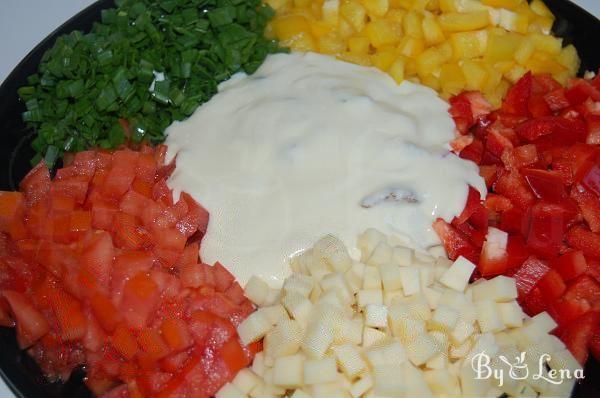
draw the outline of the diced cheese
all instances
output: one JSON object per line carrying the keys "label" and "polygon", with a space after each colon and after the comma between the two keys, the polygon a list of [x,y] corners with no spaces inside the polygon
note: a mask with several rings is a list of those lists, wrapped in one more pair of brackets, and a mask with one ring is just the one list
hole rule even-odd
{"label": "diced cheese", "polygon": [[313,384],[333,382],[337,379],[337,371],[336,362],[333,357],[325,357],[327,358],[312,360],[308,360],[304,362],[304,384]]}
{"label": "diced cheese", "polygon": [[374,328],[368,327],[364,327],[362,337],[362,343],[364,347],[369,347],[378,342],[386,338],[386,334],[383,332]]}
{"label": "diced cheese", "polygon": [[462,292],[465,290],[471,275],[476,267],[472,262],[461,256],[452,264],[452,266],[446,270],[440,279],[441,283],[457,291]]}
{"label": "diced cheese", "polygon": [[368,391],[372,388],[373,384],[373,378],[369,375],[365,375],[354,383],[353,383],[350,389],[350,393],[353,398],[358,398],[364,395]]}
{"label": "diced cheese", "polygon": [[359,375],[365,370],[367,365],[357,348],[351,344],[346,344],[339,346],[334,346],[332,350],[337,360],[337,362],[342,371],[347,375],[349,379],[353,379]]}
{"label": "diced cheese", "polygon": [[316,322],[309,325],[301,345],[303,351],[311,358],[322,358],[334,340],[334,332],[331,327],[322,322]]}
{"label": "diced cheese", "polygon": [[392,251],[392,263],[396,264],[399,266],[403,267],[412,265],[413,261],[413,251],[407,247],[395,246]]}
{"label": "diced cheese", "polygon": [[272,381],[274,385],[283,387],[287,389],[301,387],[303,383],[304,360],[302,355],[296,353],[295,355],[280,357],[276,359],[273,369],[273,379]]}
{"label": "diced cheese", "polygon": [[246,394],[239,390],[237,387],[230,383],[227,383],[216,393],[215,398],[246,398]]}
{"label": "diced cheese", "polygon": [[256,276],[252,276],[249,280],[245,287],[244,292],[245,296],[251,301],[255,304],[259,306],[263,304],[268,297],[270,288],[266,282]]}
{"label": "diced cheese", "polygon": [[366,266],[364,269],[364,276],[363,280],[362,289],[368,290],[372,290],[374,289],[378,290],[382,289],[382,282],[379,270],[376,266]]}
{"label": "diced cheese", "polygon": [[381,281],[383,285],[384,291],[392,291],[400,289],[403,287],[402,276],[402,272],[398,265],[391,263],[385,263],[378,265],[379,273],[381,277]]}
{"label": "diced cheese", "polygon": [[344,244],[336,237],[332,235],[327,235],[318,241],[317,241],[313,247],[314,255],[329,264],[334,271],[343,272],[352,267],[352,261]]}
{"label": "diced cheese", "polygon": [[392,249],[390,245],[386,242],[382,241],[376,246],[371,255],[367,261],[367,265],[378,266],[386,263],[390,263],[392,259]]}
{"label": "diced cheese", "polygon": [[405,295],[409,296],[420,292],[420,288],[419,269],[415,267],[404,267],[399,269],[402,286],[403,291]]}
{"label": "diced cheese", "polygon": [[360,290],[357,294],[357,303],[360,308],[365,308],[369,304],[383,304],[383,295],[382,290],[376,289],[371,289],[369,290]]}
{"label": "diced cheese", "polygon": [[393,340],[389,341],[383,341],[369,348],[365,353],[365,355],[371,367],[374,368],[393,367],[398,366],[406,360],[406,353],[404,348],[400,342]]}
{"label": "diced cheese", "polygon": [[246,367],[238,372],[234,378],[231,383],[240,391],[245,394],[249,394],[251,390],[261,382],[260,378],[251,370]]}
{"label": "diced cheese", "polygon": [[247,318],[238,325],[237,331],[239,336],[243,343],[247,345],[257,341],[264,337],[272,327],[272,324],[264,312],[260,311],[256,311],[248,316]]}
{"label": "diced cheese", "polygon": [[482,300],[475,303],[477,315],[477,319],[480,329],[482,333],[491,332],[497,332],[503,330],[505,326],[500,316],[497,305],[494,301],[490,300]]}
{"label": "diced cheese", "polygon": [[387,317],[388,315],[387,306],[379,304],[368,304],[365,309],[365,325],[376,328],[383,328],[387,327]]}
{"label": "diced cheese", "polygon": [[497,307],[502,321],[506,327],[510,328],[521,327],[523,324],[523,320],[524,314],[519,304],[515,301],[511,301],[506,303],[498,303]]}
{"label": "diced cheese", "polygon": [[457,323],[460,315],[457,311],[445,305],[440,304],[435,310],[429,324],[432,329],[448,332],[453,330]]}
{"label": "diced cheese", "polygon": [[476,284],[471,287],[473,301],[488,300],[492,300],[498,302],[504,302],[516,299],[517,297],[517,291],[515,279],[500,275],[490,280],[486,280]]}

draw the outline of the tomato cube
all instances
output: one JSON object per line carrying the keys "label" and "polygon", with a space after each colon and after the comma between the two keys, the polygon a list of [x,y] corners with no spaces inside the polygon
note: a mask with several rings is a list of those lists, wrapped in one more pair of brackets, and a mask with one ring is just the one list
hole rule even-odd
{"label": "tomato cube", "polygon": [[157,330],[149,328],[142,328],[139,332],[137,338],[137,342],[142,351],[149,355],[152,359],[156,360],[162,358],[170,353],[170,349],[165,342],[161,336],[160,332]]}
{"label": "tomato cube", "polygon": [[104,330],[108,332],[114,331],[117,325],[121,320],[121,316],[111,300],[102,293],[98,293],[93,295],[90,301],[91,308],[96,318],[97,318]]}
{"label": "tomato cube", "polygon": [[89,286],[96,287],[105,290],[109,284],[110,280],[112,264],[115,254],[115,249],[112,242],[111,236],[106,232],[96,232],[84,243],[83,252],[80,258],[81,270]]}
{"label": "tomato cube", "polygon": [[5,232],[10,232],[10,226],[17,218],[21,218],[23,216],[24,208],[24,201],[23,194],[19,192],[12,192],[0,191],[0,231]]}
{"label": "tomato cube", "polygon": [[18,345],[23,349],[28,348],[47,333],[50,329],[48,323],[43,315],[37,310],[26,296],[15,291],[5,290],[1,293],[10,306],[13,315],[16,322]]}
{"label": "tomato cube", "polygon": [[181,319],[171,318],[167,318],[162,323],[160,329],[163,337],[165,341],[172,350],[177,351],[184,350],[194,343],[185,321]]}
{"label": "tomato cube", "polygon": [[133,358],[136,354],[138,350],[138,347],[135,336],[133,334],[124,324],[119,324],[116,328],[110,339],[112,345],[124,358],[129,360]]}
{"label": "tomato cube", "polygon": [[45,198],[50,190],[51,184],[50,173],[43,159],[39,164],[32,169],[24,178],[19,185],[20,190],[23,194],[25,202],[29,206]]}

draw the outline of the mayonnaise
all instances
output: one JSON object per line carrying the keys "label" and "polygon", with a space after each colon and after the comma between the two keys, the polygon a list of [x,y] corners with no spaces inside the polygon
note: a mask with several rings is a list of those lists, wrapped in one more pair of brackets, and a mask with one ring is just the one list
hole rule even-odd
{"label": "mayonnaise", "polygon": [[167,130],[168,161],[176,156],[177,168],[168,182],[177,197],[182,190],[188,192],[210,212],[210,222],[201,246],[201,258],[205,263],[222,262],[242,283],[255,273],[276,283],[288,274],[290,256],[309,247],[324,234],[330,233],[340,237],[349,248],[355,246],[356,236],[368,227],[408,237],[416,248],[424,249],[441,243],[430,225],[439,217],[449,221],[461,212],[466,202],[469,183],[485,195],[485,185],[474,163],[463,160],[448,151],[448,142],[454,138],[454,125],[447,111],[449,106],[431,89],[408,82],[398,85],[387,75],[375,69],[351,64],[324,55],[293,53],[269,56],[256,73],[250,76],[239,74],[219,86],[219,93],[201,107],[186,121],[173,123]]}

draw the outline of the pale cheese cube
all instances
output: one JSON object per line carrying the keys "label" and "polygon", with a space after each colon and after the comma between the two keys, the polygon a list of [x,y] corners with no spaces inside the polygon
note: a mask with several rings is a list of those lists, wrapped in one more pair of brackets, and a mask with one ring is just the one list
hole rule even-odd
{"label": "pale cheese cube", "polygon": [[263,344],[265,354],[274,358],[294,354],[299,350],[303,335],[303,331],[301,326],[297,320],[283,320],[272,330],[266,335]]}
{"label": "pale cheese cube", "polygon": [[357,303],[360,308],[365,308],[369,304],[383,304],[383,295],[382,290],[376,289],[371,289],[369,290],[360,290],[357,294]]}
{"label": "pale cheese cube", "polygon": [[273,379],[272,381],[274,385],[286,388],[300,388],[303,384],[303,380],[304,360],[302,355],[298,354],[287,356],[276,358],[273,370]]}
{"label": "pale cheese cube", "polygon": [[446,369],[448,366],[448,354],[445,352],[440,352],[431,358],[426,362],[425,367],[429,369]]}
{"label": "pale cheese cube", "polygon": [[464,343],[475,331],[475,327],[473,323],[469,322],[459,319],[456,324],[453,331],[450,333],[450,337],[454,345],[458,346]]}
{"label": "pale cheese cube", "polygon": [[344,319],[340,321],[339,328],[335,328],[334,339],[335,344],[342,344],[349,343],[358,345],[362,343],[363,337],[364,320],[359,317],[355,319]]}
{"label": "pale cheese cube", "polygon": [[215,398],[245,398],[248,396],[237,388],[237,387],[230,383],[227,383],[216,393]]}
{"label": "pale cheese cube", "polygon": [[338,346],[334,346],[332,350],[337,360],[337,362],[342,371],[352,380],[363,372],[367,366],[356,346],[351,344],[345,344]]}
{"label": "pale cheese cube", "polygon": [[467,356],[471,349],[473,345],[474,338],[470,337],[461,344],[459,345],[452,345],[450,348],[449,353],[449,357],[452,359],[459,359],[464,357]]}
{"label": "pale cheese cube", "polygon": [[405,385],[405,397],[410,397],[429,398],[434,396],[426,381],[423,376],[423,372],[419,369],[415,367],[411,364],[407,362],[402,365],[404,373]]}
{"label": "pale cheese cube", "polygon": [[388,341],[383,341],[369,348],[365,353],[367,360],[372,368],[379,368],[389,366],[398,366],[406,361],[406,353],[404,348],[401,343],[395,340]]}
{"label": "pale cheese cube", "polygon": [[269,294],[270,288],[266,282],[256,276],[252,276],[246,285],[244,291],[244,295],[251,301],[255,304],[259,306],[263,304],[267,298]]}
{"label": "pale cheese cube", "polygon": [[386,397],[398,397],[403,396],[405,389],[405,385],[406,381],[404,377],[404,373],[402,368],[398,366],[394,367],[386,367],[374,369],[372,374],[373,378],[373,392],[379,396]]}
{"label": "pale cheese cube", "polygon": [[376,246],[371,255],[367,261],[367,264],[373,266],[378,266],[382,264],[390,263],[392,259],[392,247],[386,242],[382,241]]}
{"label": "pale cheese cube", "polygon": [[458,377],[452,374],[446,369],[439,369],[427,370],[423,373],[423,377],[434,394],[442,396],[453,397],[457,397],[461,396],[461,392]]}
{"label": "pale cheese cube", "polygon": [[364,276],[362,285],[362,289],[369,290],[382,290],[382,282],[379,270],[376,266],[366,266],[364,269]]}
{"label": "pale cheese cube", "polygon": [[477,316],[477,320],[482,333],[491,332],[497,332],[503,330],[505,326],[501,318],[499,313],[497,304],[493,301],[489,300],[482,300],[475,303]]}
{"label": "pale cheese cube", "polygon": [[363,288],[363,281],[362,277],[357,274],[353,269],[348,269],[344,274],[345,279],[348,286],[352,293],[356,293],[357,292],[362,288]]}
{"label": "pale cheese cube", "polygon": [[308,298],[314,286],[314,280],[311,276],[299,274],[294,274],[289,277],[285,279],[282,290],[287,296],[291,293],[296,293],[302,296]]}
{"label": "pale cheese cube", "polygon": [[263,378],[266,368],[264,361],[265,355],[263,352],[260,352],[256,354],[252,363],[251,370],[257,375]]}
{"label": "pale cheese cube", "polygon": [[289,319],[288,314],[283,305],[279,304],[274,304],[276,305],[272,305],[260,308],[260,311],[264,312],[264,313],[271,323],[274,325],[281,321],[281,320],[285,320]]}
{"label": "pale cheese cube", "polygon": [[237,332],[242,342],[247,345],[257,341],[264,337],[272,327],[272,324],[264,312],[260,311],[256,311],[248,316],[247,318],[238,325]]}
{"label": "pale cheese cube", "polygon": [[352,267],[352,260],[349,255],[346,247],[341,240],[332,235],[327,235],[315,243],[313,247],[314,256],[320,258],[330,265],[330,266],[334,271],[343,272]]}
{"label": "pale cheese cube", "polygon": [[535,323],[539,328],[542,332],[549,333],[555,329],[558,325],[550,315],[545,311],[540,313],[539,313],[530,319],[526,321],[526,326],[528,326]]}
{"label": "pale cheese cube", "polygon": [[402,290],[395,290],[393,291],[385,291],[383,292],[383,296],[384,304],[387,306],[391,306],[396,299],[399,298],[404,297]]}
{"label": "pale cheese cube", "polygon": [[311,396],[302,390],[298,389],[296,389],[290,397],[291,398],[312,398]]}
{"label": "pale cheese cube", "polygon": [[231,383],[244,394],[249,394],[251,390],[261,382],[260,378],[253,371],[248,368],[244,368],[238,372],[234,378]]}
{"label": "pale cheese cube", "polygon": [[336,362],[333,357],[325,357],[327,358],[312,360],[306,360],[304,363],[304,383],[309,385],[313,384],[333,382],[337,379],[337,371]]}
{"label": "pale cheese cube", "polygon": [[439,258],[440,257],[446,257],[447,255],[446,251],[442,245],[439,245],[431,247],[428,250],[429,255],[430,255],[435,259]]}
{"label": "pale cheese cube", "polygon": [[505,302],[513,300],[517,298],[517,291],[515,279],[501,275],[491,279],[475,284],[471,287],[473,301],[488,300],[499,302]]}
{"label": "pale cheese cube", "polygon": [[303,351],[311,358],[322,358],[334,340],[334,330],[328,325],[322,322],[314,322],[309,325],[301,345]]}
{"label": "pale cheese cube", "polygon": [[510,328],[521,327],[523,324],[523,320],[524,314],[519,304],[515,301],[504,303],[498,303],[497,307],[502,321],[506,327]]}
{"label": "pale cheese cube", "polygon": [[472,262],[461,256],[443,273],[439,281],[446,286],[463,293],[472,274],[476,267]]}
{"label": "pale cheese cube", "polygon": [[465,362],[460,370],[460,384],[462,388],[462,392],[463,396],[468,397],[482,397],[488,391],[491,386],[491,378],[485,379],[484,378],[478,379],[475,372],[472,367],[470,363]]}
{"label": "pale cheese cube", "polygon": [[438,305],[440,301],[442,294],[439,290],[433,288],[425,287],[423,290],[423,294],[425,297],[429,305],[432,310],[436,308]]}
{"label": "pale cheese cube", "polygon": [[438,353],[439,353],[439,348],[437,345],[435,340],[427,333],[422,333],[413,337],[411,340],[407,342],[405,347],[408,358],[415,366],[421,366]]}
{"label": "pale cheese cube", "polygon": [[449,332],[454,329],[459,319],[459,312],[445,305],[441,304],[434,310],[432,318],[429,322],[430,329],[439,330]]}
{"label": "pale cheese cube", "polygon": [[362,343],[363,347],[369,347],[377,343],[386,338],[386,334],[383,332],[377,329],[369,327],[364,327],[362,335]]}
{"label": "pale cheese cube", "polygon": [[420,278],[419,276],[420,272],[418,268],[414,267],[404,267],[399,269],[402,285],[403,292],[407,297],[420,292]]}
{"label": "pale cheese cube", "polygon": [[381,277],[381,281],[383,285],[384,291],[392,291],[397,290],[403,287],[401,269],[396,265],[392,263],[384,263],[379,265],[378,264],[379,273]]}
{"label": "pale cheese cube", "polygon": [[417,336],[426,332],[425,320],[406,318],[402,318],[397,320],[392,320],[392,334],[405,344],[413,339]]}
{"label": "pale cheese cube", "polygon": [[434,270],[434,266],[431,264],[427,264],[419,266],[419,273],[421,289],[422,290],[427,287],[432,285],[434,283],[435,279]]}
{"label": "pale cheese cube", "polygon": [[392,263],[399,265],[397,266],[405,267],[409,266],[413,264],[413,252],[410,248],[399,246],[395,246],[392,250]]}
{"label": "pale cheese cube", "polygon": [[382,233],[375,229],[371,228],[365,230],[359,237],[358,235],[357,246],[361,251],[361,257],[363,262],[370,258],[376,246],[381,242],[386,240],[386,236]]}
{"label": "pale cheese cube", "polygon": [[376,328],[383,328],[387,327],[387,319],[388,313],[386,305],[376,304],[368,304],[365,308],[364,317],[365,321],[365,325]]}
{"label": "pale cheese cube", "polygon": [[354,383],[352,385],[349,392],[353,398],[357,398],[361,397],[370,390],[373,386],[373,379],[369,374],[365,375]]}
{"label": "pale cheese cube", "polygon": [[313,304],[309,299],[302,295],[296,292],[290,292],[286,293],[282,301],[284,306],[293,319],[297,320],[304,327],[307,323],[313,308]]}

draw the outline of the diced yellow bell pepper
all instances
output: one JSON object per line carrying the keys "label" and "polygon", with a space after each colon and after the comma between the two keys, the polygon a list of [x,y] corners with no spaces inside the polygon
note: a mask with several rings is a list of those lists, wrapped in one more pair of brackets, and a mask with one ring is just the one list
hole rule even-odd
{"label": "diced yellow bell pepper", "polygon": [[500,17],[499,26],[500,26],[509,31],[524,34],[528,32],[529,23],[529,19],[526,15],[510,11],[505,9],[500,9]]}
{"label": "diced yellow bell pepper", "polygon": [[389,21],[383,19],[370,22],[365,26],[364,33],[369,40],[373,47],[378,48],[386,45],[398,43],[400,39],[400,26]]}
{"label": "diced yellow bell pepper", "polygon": [[445,36],[441,27],[433,16],[426,16],[422,22],[422,28],[423,34],[425,41],[428,45],[435,45],[441,43],[445,40]]}
{"label": "diced yellow bell pepper", "polygon": [[372,65],[385,72],[387,71],[398,56],[395,52],[391,51],[379,51],[376,53],[371,55],[371,61]]}
{"label": "diced yellow bell pepper", "polygon": [[290,0],[265,0],[265,3],[269,5],[273,10],[277,11],[284,8],[289,6],[290,4]]}
{"label": "diced yellow bell pepper", "polygon": [[532,0],[530,3],[530,9],[535,13],[543,17],[548,17],[553,19],[555,17],[554,16],[550,10],[545,4],[542,0]]}
{"label": "diced yellow bell pepper", "polygon": [[362,5],[364,6],[367,11],[368,15],[372,18],[382,17],[388,12],[389,8],[389,4],[388,0],[361,0]]}
{"label": "diced yellow bell pepper", "polygon": [[515,83],[527,72],[527,69],[520,65],[514,65],[512,69],[504,74],[505,78],[509,81],[514,84]]}
{"label": "diced yellow bell pepper", "polygon": [[465,60],[462,64],[461,67],[466,82],[465,87],[468,90],[482,90],[487,74],[486,68],[484,66],[480,61]]}
{"label": "diced yellow bell pepper", "polygon": [[524,65],[535,51],[535,46],[533,42],[529,37],[525,37],[521,42],[517,48],[514,54],[514,58],[519,64]]}
{"label": "diced yellow bell pepper", "polygon": [[497,8],[514,9],[523,4],[526,0],[481,0],[481,3],[485,5]]}
{"label": "diced yellow bell pepper", "polygon": [[424,51],[425,47],[424,41],[422,39],[416,38],[409,36],[404,36],[401,40],[399,46],[398,44],[398,49],[399,53],[406,57],[415,57]]}
{"label": "diced yellow bell pepper", "polygon": [[456,0],[439,0],[439,7],[442,12],[447,13],[451,12],[455,12],[457,11]]}
{"label": "diced yellow bell pepper", "polygon": [[450,40],[453,50],[454,56],[456,60],[463,59],[470,59],[483,56],[487,48],[488,40],[488,34],[486,30],[480,30],[478,31],[460,32],[452,33],[450,36]]}
{"label": "diced yellow bell pepper", "polygon": [[484,28],[490,24],[490,19],[488,11],[474,11],[476,12],[460,13],[448,13],[440,15],[438,21],[443,30],[449,32],[457,32],[475,30]]}
{"label": "diced yellow bell pepper", "polygon": [[429,48],[420,54],[416,59],[416,69],[417,73],[421,79],[428,75],[432,75],[438,72],[441,66],[444,61],[444,57],[440,50],[433,48]]}
{"label": "diced yellow bell pepper", "polygon": [[512,60],[515,52],[519,46],[522,39],[516,34],[506,35],[501,36],[491,35],[488,39],[488,45],[484,57],[485,61],[490,64],[494,64],[498,62]]}
{"label": "diced yellow bell pepper", "polygon": [[439,78],[438,78],[433,75],[428,75],[420,78],[421,82],[429,87],[430,87],[439,92],[441,89]]}
{"label": "diced yellow bell pepper", "polygon": [[327,54],[331,54],[333,55],[345,52],[346,50],[346,43],[339,38],[333,35],[327,35],[321,37],[317,39],[318,41],[318,48],[320,53]]}
{"label": "diced yellow bell pepper", "polygon": [[578,72],[580,65],[580,61],[579,57],[575,48],[572,44],[567,45],[569,46],[564,47],[561,51],[560,55],[557,57],[557,61],[562,65],[566,67],[570,74],[575,74]]}
{"label": "diced yellow bell pepper", "polygon": [[536,33],[549,34],[554,22],[554,18],[538,16],[532,19],[529,24],[528,28],[528,32],[532,33]]}
{"label": "diced yellow bell pepper", "polygon": [[306,8],[310,6],[312,1],[313,0],[294,0],[294,6],[298,8]]}
{"label": "diced yellow bell pepper", "polygon": [[338,25],[339,17],[339,7],[340,3],[339,0],[325,0],[321,8],[321,17],[322,21],[331,26],[335,27]]}
{"label": "diced yellow bell pepper", "polygon": [[340,12],[343,17],[352,25],[356,32],[360,32],[364,29],[366,22],[366,10],[361,4],[356,1],[345,1],[340,7]]}
{"label": "diced yellow bell pepper", "polygon": [[404,16],[406,15],[407,11],[400,9],[391,9],[386,13],[385,18],[386,19],[399,24],[401,25],[403,22]]}
{"label": "diced yellow bell pepper", "polygon": [[369,50],[369,41],[366,37],[362,37],[352,37],[348,39],[348,45],[349,51],[353,54],[367,54]]}
{"label": "diced yellow bell pepper", "polygon": [[356,32],[352,26],[345,18],[341,17],[340,17],[338,25],[338,33],[339,37],[343,39],[347,39],[355,34]]}
{"label": "diced yellow bell pepper", "polygon": [[392,64],[390,67],[388,72],[393,79],[399,84],[404,80],[404,75],[405,77],[404,70],[405,70],[404,63],[404,59],[400,57],[398,57]]}
{"label": "diced yellow bell pepper", "polygon": [[287,41],[301,34],[305,34],[311,31],[310,25],[304,16],[296,15],[291,15],[273,19],[271,25],[273,32],[280,41]]}
{"label": "diced yellow bell pepper", "polygon": [[464,88],[466,84],[465,77],[460,67],[456,64],[452,63],[453,64],[445,64],[441,67],[439,79],[441,84],[442,92],[452,95],[460,93]]}
{"label": "diced yellow bell pepper", "polygon": [[409,11],[404,17],[402,27],[403,27],[403,31],[405,35],[420,39],[423,38],[422,22],[422,18],[414,11]]}
{"label": "diced yellow bell pepper", "polygon": [[364,66],[371,66],[371,62],[370,57],[368,54],[356,54],[348,52],[344,52],[346,53],[337,54],[336,57],[341,60],[344,61]]}
{"label": "diced yellow bell pepper", "polygon": [[547,35],[537,33],[530,36],[536,49],[537,50],[546,53],[550,55],[559,55],[562,48],[562,39]]}
{"label": "diced yellow bell pepper", "polygon": [[546,73],[557,74],[567,70],[567,68],[559,63],[555,61],[555,57],[542,52],[536,51],[528,61],[525,66],[532,71],[533,74]]}

